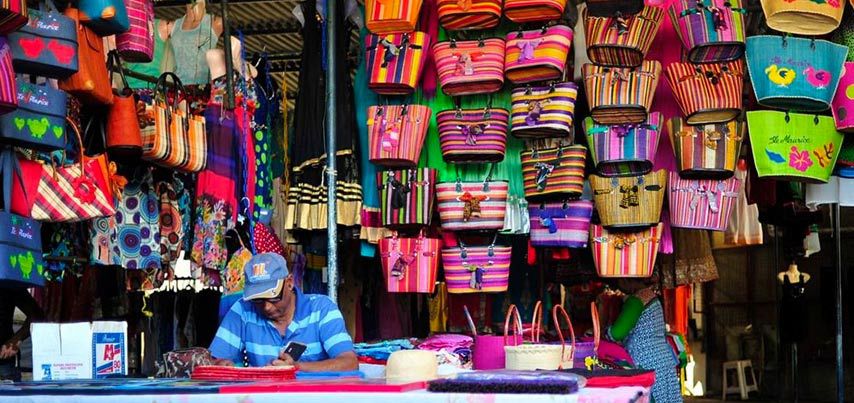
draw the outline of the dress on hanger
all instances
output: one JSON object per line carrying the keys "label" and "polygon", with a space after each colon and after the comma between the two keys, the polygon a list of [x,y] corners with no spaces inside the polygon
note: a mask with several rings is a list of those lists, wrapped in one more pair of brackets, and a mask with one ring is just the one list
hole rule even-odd
{"label": "dress on hanger", "polygon": [[805,297],[806,285],[803,274],[800,274],[799,281],[795,283],[791,283],[788,275],[784,275],[784,281],[782,286],[783,294],[782,298],[781,311],[779,316],[781,333],[781,340],[785,343],[796,343],[803,342],[807,337],[807,326],[805,322],[809,316],[808,305]]}
{"label": "dress on hanger", "polygon": [[215,48],[218,41],[218,37],[213,30],[213,17],[206,13],[197,27],[190,30],[184,30],[183,26],[186,15],[175,20],[170,39],[176,58],[175,74],[179,77],[183,85],[203,85],[209,83],[209,69],[206,59],[206,52]]}

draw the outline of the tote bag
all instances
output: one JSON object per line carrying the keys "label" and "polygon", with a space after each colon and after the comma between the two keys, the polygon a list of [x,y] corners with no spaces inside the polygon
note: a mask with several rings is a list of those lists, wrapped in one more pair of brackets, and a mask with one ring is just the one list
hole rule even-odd
{"label": "tote bag", "polygon": [[507,290],[510,271],[511,247],[507,246],[496,246],[494,240],[490,245],[482,246],[467,246],[459,242],[460,247],[442,248],[442,260],[447,288],[449,294],[503,292]]}
{"label": "tote bag", "polygon": [[379,244],[379,250],[383,271],[387,286],[387,291],[391,293],[433,293],[436,285],[441,240],[436,238],[426,238],[422,232],[416,237],[410,238],[394,236],[382,239]]}
{"label": "tote bag", "polygon": [[443,92],[450,96],[457,96],[494,93],[503,87],[504,75],[505,40],[498,38],[488,38],[484,39],[467,41],[453,39],[435,44],[432,49],[440,84]]}
{"label": "tote bag", "polygon": [[669,176],[668,189],[668,198],[671,223],[672,227],[721,231],[726,231],[728,227],[733,208],[740,194],[741,182],[734,177],[724,180],[713,180],[707,179],[701,180],[681,179],[677,173],[670,172]]}
{"label": "tote bag", "polygon": [[15,32],[9,33],[8,37],[10,46],[12,51],[13,65],[16,71],[51,78],[63,79],[78,71],[78,42],[77,29],[75,21],[59,12],[50,0],[46,0],[39,10],[30,9],[28,23]]}
{"label": "tote bag", "polygon": [[577,198],[583,193],[584,171],[587,152],[586,146],[578,145],[571,145],[539,150],[535,149],[522,151],[521,158],[525,197],[529,202],[538,202],[556,199]]}
{"label": "tote bag", "polygon": [[137,112],[137,97],[130,88],[123,71],[118,51],[111,51],[108,55],[108,61],[111,78],[117,70],[121,79],[122,89],[113,89],[113,103],[109,108],[105,136],[106,148],[112,159],[116,160],[123,159],[134,161],[142,155],[142,137]]}
{"label": "tote bag", "polygon": [[677,167],[681,177],[691,179],[727,179],[733,175],[740,152],[744,136],[744,123],[736,119],[728,122],[694,126],[688,125],[682,118],[674,118],[668,121],[668,132],[675,152]]}
{"label": "tote bag", "polygon": [[591,117],[598,123],[607,125],[622,124],[641,124],[647,119],[648,112],[652,104],[661,71],[661,65],[658,61],[646,60],[639,68],[616,68],[604,67],[591,64],[585,64],[582,69],[587,97],[591,112]]}
{"label": "tote bag", "polygon": [[444,161],[451,163],[480,163],[501,162],[505,155],[509,116],[509,112],[505,109],[493,108],[489,106],[482,109],[460,109],[444,111],[437,114],[436,120],[439,134],[439,140]]}
{"label": "tote bag", "polygon": [[[530,341],[524,341],[523,328],[521,318],[515,305],[510,304],[505,321],[504,337],[505,341],[505,368],[509,370],[525,371],[546,370],[556,370],[561,369],[564,363],[572,361],[571,348],[568,352],[561,332],[559,336],[561,340],[561,345],[540,343],[540,335],[543,321],[542,316],[542,304],[540,300],[535,304],[530,331]],[[510,325],[512,319],[513,325],[513,337],[509,340]]]}
{"label": "tote bag", "polygon": [[633,176],[645,174],[652,170],[659,142],[663,121],[660,113],[652,112],[644,123],[636,125],[615,125],[611,126],[596,124],[592,118],[585,119],[584,126],[596,170],[601,176]]}
{"label": "tote bag", "polygon": [[568,248],[587,248],[589,229],[593,208],[593,202],[586,200],[575,200],[577,201],[555,202],[536,204],[529,204],[528,210],[531,221],[530,241],[532,246],[537,247]]}
{"label": "tote bag", "polygon": [[439,23],[447,30],[455,31],[464,30],[481,30],[493,28],[499,24],[502,14],[503,0],[437,0]]}
{"label": "tote bag", "polygon": [[439,183],[436,187],[439,213],[442,229],[448,231],[501,230],[504,224],[509,186],[507,181],[493,180],[491,176],[493,165],[485,180],[481,182],[464,182],[458,178],[455,182]]}
{"label": "tote bag", "polygon": [[653,273],[661,236],[663,225],[659,223],[655,226],[651,227],[639,232],[630,233],[622,232],[612,233],[600,225],[593,225],[590,233],[594,264],[600,277],[609,278],[643,278],[650,277]]}
{"label": "tote bag", "polygon": [[418,161],[430,121],[432,112],[429,107],[421,105],[386,105],[384,106],[370,106],[367,111],[367,122],[369,137],[369,161],[375,164],[387,167],[413,167],[417,165]]}
{"label": "tote bag", "polygon": [[565,25],[556,25],[538,30],[530,30],[507,33],[506,40],[504,71],[507,79],[516,84],[522,84],[540,81],[557,80],[564,76],[568,54],[572,43],[573,33],[572,29]]}
{"label": "tote bag", "polygon": [[660,170],[641,176],[619,178],[615,177],[607,178],[596,175],[590,175],[590,185],[594,193],[594,202],[599,215],[602,226],[610,228],[640,227],[654,225],[660,222],[661,213],[666,187],[667,174],[666,170]]}
{"label": "tote bag", "polygon": [[61,89],[81,99],[84,103],[104,105],[112,104],[112,87],[105,61],[106,57],[102,38],[88,27],[80,23],[80,13],[76,8],[68,7],[65,11],[65,15],[75,21],[77,28],[79,70],[58,84]]}
{"label": "tote bag", "polygon": [[688,124],[697,125],[726,122],[737,118],[741,113],[743,96],[744,68],[741,60],[720,64],[716,63],[699,65],[687,63],[671,63],[666,70],[666,77],[675,98]]}
{"label": "tote bag", "polygon": [[504,4],[505,16],[510,20],[518,24],[532,22],[547,21],[559,19],[563,14],[566,6],[567,0],[505,0]]}
{"label": "tote bag", "polygon": [[591,62],[602,66],[615,67],[639,67],[643,62],[646,54],[650,48],[655,37],[664,15],[664,9],[659,7],[647,6],[638,14],[630,16],[620,16],[598,17],[587,14],[584,19],[585,23],[585,35],[587,46],[587,54]]}
{"label": "tote bag", "polygon": [[67,94],[61,90],[45,85],[32,84],[28,81],[18,78],[13,81],[18,102],[18,108],[10,113],[0,116],[0,142],[43,151],[61,150],[66,147],[66,110]]}
{"label": "tote bag", "polygon": [[514,88],[511,94],[512,104],[512,126],[511,133],[518,138],[567,138],[573,134],[573,122],[578,89],[574,82],[565,82],[563,83],[553,83],[547,86],[530,86]]}
{"label": "tote bag", "polygon": [[[180,80],[174,73],[167,72],[161,75],[155,87],[155,93],[150,104],[145,105],[145,121],[155,123],[151,125],[147,125],[141,129],[142,141],[142,159],[164,167],[184,172],[199,172],[205,168],[207,160],[207,138],[204,118],[190,113],[187,106],[186,93]],[[168,101],[169,79],[173,84],[175,89],[171,102]]]}
{"label": "tote bag", "polygon": [[377,182],[380,194],[382,225],[386,227],[394,227],[429,226],[433,215],[437,170],[429,168],[412,169],[381,172],[377,173]]}
{"label": "tote bag", "polygon": [[687,60],[694,63],[726,62],[740,59],[743,55],[745,50],[745,19],[746,9],[742,7],[742,0],[678,0],[673,2],[669,10],[670,18],[684,47],[688,51]]}
{"label": "tote bag", "polygon": [[128,15],[129,21],[129,28],[127,32],[116,35],[116,48],[123,59],[129,62],[140,63],[148,63],[153,60],[154,44],[155,40],[156,30],[154,23],[154,10],[152,0],[124,0]]}
{"label": "tote bag", "polygon": [[777,31],[802,35],[824,35],[834,30],[840,25],[844,11],[845,2],[833,0],[818,2],[813,1],[805,2],[791,2],[784,0],[760,0],[769,27]]}
{"label": "tote bag", "polygon": [[367,28],[374,34],[387,34],[411,32],[414,31],[422,5],[422,0],[365,0],[365,16]]}
{"label": "tote bag", "polygon": [[426,60],[430,43],[430,37],[424,32],[412,32],[411,33],[378,35],[368,35],[366,39],[366,54],[365,58],[369,75],[368,87],[378,94],[391,95],[405,95],[413,93],[416,89],[420,80]]}

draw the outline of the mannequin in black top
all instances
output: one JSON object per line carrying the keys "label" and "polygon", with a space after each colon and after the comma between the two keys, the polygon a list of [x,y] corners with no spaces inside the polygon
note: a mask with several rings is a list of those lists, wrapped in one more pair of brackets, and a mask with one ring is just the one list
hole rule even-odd
{"label": "mannequin in black top", "polygon": [[787,270],[778,274],[778,281],[782,284],[783,290],[780,319],[781,335],[781,341],[785,343],[797,343],[802,342],[806,339],[807,335],[806,331],[808,327],[803,322],[808,315],[807,306],[805,299],[805,285],[810,279],[810,275],[806,273],[801,273],[795,263],[792,263]]}

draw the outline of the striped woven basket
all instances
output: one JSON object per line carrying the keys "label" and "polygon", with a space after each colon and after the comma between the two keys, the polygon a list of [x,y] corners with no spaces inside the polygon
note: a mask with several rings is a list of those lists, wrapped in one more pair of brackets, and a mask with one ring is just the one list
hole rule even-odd
{"label": "striped woven basket", "polygon": [[684,47],[688,51],[687,60],[693,63],[726,62],[740,59],[744,55],[745,47],[745,19],[746,9],[742,7],[743,0],[675,0],[669,10],[670,18],[677,32]]}
{"label": "striped woven basket", "polygon": [[587,45],[587,55],[592,62],[601,66],[618,67],[637,67],[641,65],[657,33],[665,12],[663,8],[647,6],[638,14],[631,16],[594,17],[589,15],[585,15],[585,30]]}
{"label": "striped woven basket", "polygon": [[661,223],[639,232],[631,233],[612,233],[600,225],[593,225],[590,234],[594,262],[599,276],[607,278],[643,278],[650,277],[653,273],[655,263],[662,233],[663,225]]}
{"label": "striped woven basket", "polygon": [[439,21],[446,30],[482,30],[496,27],[500,21],[502,14],[502,0],[438,0],[437,4],[438,8]]}
{"label": "striped woven basket", "polygon": [[488,179],[482,182],[464,182],[460,181],[440,183],[436,186],[439,214],[443,230],[454,231],[501,230],[504,226],[509,185],[507,181],[497,181]]}
{"label": "striped woven basket", "polygon": [[502,88],[504,81],[504,74],[505,40],[498,38],[489,38],[489,39],[466,41],[453,40],[436,43],[433,47],[433,53],[439,79],[443,92],[450,96],[457,96],[490,93],[496,92]]}
{"label": "striped woven basket", "polygon": [[598,173],[603,176],[633,176],[645,174],[651,171],[658,147],[662,125],[662,118],[660,113],[652,112],[644,123],[637,125],[598,125],[589,116],[584,122],[584,129],[586,133],[595,165]]}
{"label": "striped woven basket", "polygon": [[605,67],[589,64],[583,65],[583,73],[588,103],[591,109],[591,116],[597,123],[606,125],[621,124],[639,124],[645,121],[652,103],[658,83],[661,71],[661,65],[658,61],[646,60],[639,68],[617,68]]}
{"label": "striped woven basket", "polygon": [[690,126],[681,118],[675,118],[668,121],[668,132],[673,146],[680,175],[685,178],[692,179],[725,179],[733,176],[741,148],[744,136],[744,124],[738,120],[734,120],[724,123]]}
{"label": "striped woven basket", "polygon": [[538,202],[557,199],[577,198],[583,193],[584,173],[587,151],[586,147],[579,145],[573,145],[537,150],[526,150],[521,153],[521,160],[524,183],[525,198],[530,202]]}
{"label": "striped woven basket", "polygon": [[417,165],[430,122],[432,112],[429,107],[421,105],[383,105],[369,107],[367,113],[367,124],[369,136],[369,161],[380,166],[395,167],[413,167]]}
{"label": "striped woven basket", "polygon": [[423,0],[365,0],[365,16],[367,28],[374,34],[379,34],[402,33],[414,31],[416,26]]}
{"label": "striped woven basket", "polygon": [[462,109],[439,112],[436,117],[443,159],[447,162],[454,163],[470,163],[499,162],[503,160],[505,155],[509,115],[508,110],[495,108],[486,108],[482,109]]}
{"label": "striped woven basket", "polygon": [[726,63],[717,63],[698,65],[687,63],[671,63],[666,69],[665,74],[678,104],[689,125],[696,125],[728,122],[738,117],[741,113],[742,108],[744,77],[744,66],[741,59]]}
{"label": "striped woven basket", "polygon": [[508,33],[506,37],[506,47],[504,69],[507,79],[516,84],[522,84],[540,81],[557,80],[564,76],[567,59],[572,42],[573,32],[571,28],[565,25],[555,25],[544,29],[512,32]]}
{"label": "striped woven basket", "polygon": [[429,226],[433,215],[433,211],[437,170],[429,168],[419,168],[403,170],[377,172],[377,184],[380,197],[381,206],[382,227],[391,228]]}
{"label": "striped woven basket", "polygon": [[518,138],[564,138],[571,137],[573,133],[573,121],[578,88],[574,81],[543,86],[514,88],[511,95],[512,103],[512,126],[511,133]]}
{"label": "striped woven basket", "polygon": [[668,191],[668,196],[671,226],[682,228],[725,231],[728,226],[734,204],[740,193],[741,182],[734,177],[724,180],[693,180],[680,178],[677,173],[671,172],[669,176]]}
{"label": "striped woven basket", "polygon": [[513,22],[520,23],[557,20],[562,17],[566,6],[567,0],[505,0],[504,8],[506,17]]}
{"label": "striped woven basket", "polygon": [[600,218],[601,225],[610,228],[629,228],[655,225],[660,222],[661,213],[666,186],[667,170],[659,170],[642,176],[632,177],[616,177],[606,178],[594,174],[589,177],[591,187],[594,193],[594,202]]}
{"label": "striped woven basket", "polygon": [[413,93],[417,87],[421,77],[427,56],[431,38],[423,32],[412,32],[410,33],[381,35],[367,35],[366,40],[366,53],[365,57],[369,80],[368,87],[378,94],[393,95],[404,95]]}
{"label": "striped woven basket", "polygon": [[442,261],[447,289],[450,294],[468,293],[503,292],[507,290],[509,281],[511,252],[511,246],[496,246],[494,242],[490,245],[484,246],[467,246],[460,242],[460,247],[446,248],[442,249]]}

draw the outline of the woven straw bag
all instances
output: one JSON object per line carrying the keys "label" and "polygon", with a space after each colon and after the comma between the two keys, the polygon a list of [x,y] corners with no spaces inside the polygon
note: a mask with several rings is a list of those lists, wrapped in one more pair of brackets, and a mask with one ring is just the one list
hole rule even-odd
{"label": "woven straw bag", "polygon": [[650,277],[653,273],[661,236],[664,225],[660,224],[635,233],[620,232],[616,233],[611,233],[603,227],[598,225],[593,225],[591,229],[591,241],[594,263],[600,277],[611,278],[643,278]]}
{"label": "woven straw bag", "polygon": [[671,227],[723,231],[727,229],[733,208],[736,200],[739,196],[742,183],[734,177],[724,180],[698,180],[682,179],[676,172],[671,172],[669,176],[668,189],[668,198],[671,223]]}
{"label": "woven straw bag", "polygon": [[[566,347],[563,341],[560,345],[544,344],[539,344],[539,335],[542,324],[542,302],[538,301],[534,309],[531,327],[531,340],[525,344],[524,336],[522,336],[521,344],[519,339],[522,332],[522,325],[518,310],[515,305],[510,305],[505,320],[505,369],[512,370],[559,370],[565,361]],[[508,341],[511,317],[513,319],[514,333],[512,341]]]}
{"label": "woven straw bag", "polygon": [[668,121],[668,131],[674,150],[680,177],[692,179],[725,179],[733,176],[740,152],[744,136],[744,123],[736,119],[728,122],[693,126],[686,124],[682,118],[674,118]]}
{"label": "woven straw bag", "polygon": [[715,63],[699,65],[688,63],[672,63],[665,69],[665,74],[674,96],[688,124],[695,125],[726,122],[735,119],[741,114],[743,97],[744,71],[743,61],[738,60],[726,63]]}
{"label": "woven straw bag", "polygon": [[616,67],[637,67],[641,65],[657,33],[665,12],[663,8],[655,7],[645,7],[640,13],[632,16],[595,17],[590,15],[585,15],[585,34],[587,45],[587,55],[592,62],[601,66]]}
{"label": "woven straw bag", "polygon": [[582,68],[586,93],[591,112],[591,116],[597,123],[606,125],[623,124],[640,124],[646,120],[655,94],[662,68],[658,61],[647,60],[638,68],[617,68],[605,67],[592,64],[585,64]]}
{"label": "woven straw bag", "polygon": [[838,0],[812,1],[794,0],[760,0],[765,16],[768,27],[777,31],[802,35],[824,35],[836,29],[841,24],[846,2]]}
{"label": "woven straw bag", "polygon": [[594,202],[599,215],[602,226],[613,228],[638,227],[655,225],[660,222],[660,218],[666,186],[667,170],[660,170],[641,176],[620,178],[616,177],[606,178],[594,174],[589,177],[590,183],[594,193]]}
{"label": "woven straw bag", "polygon": [[693,63],[723,62],[737,60],[743,56],[745,48],[745,19],[746,9],[742,7],[742,0],[677,0],[672,5],[669,10],[671,20],[683,44],[684,48],[688,51],[687,60]]}

